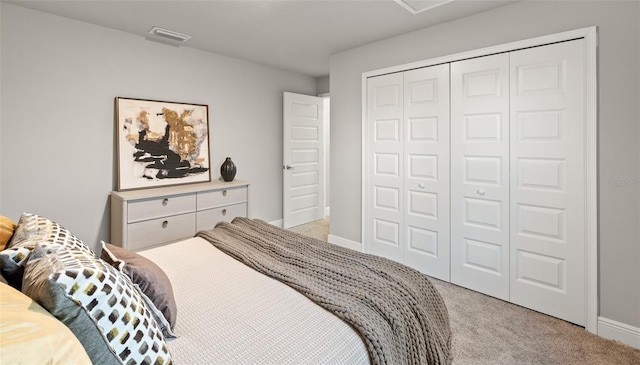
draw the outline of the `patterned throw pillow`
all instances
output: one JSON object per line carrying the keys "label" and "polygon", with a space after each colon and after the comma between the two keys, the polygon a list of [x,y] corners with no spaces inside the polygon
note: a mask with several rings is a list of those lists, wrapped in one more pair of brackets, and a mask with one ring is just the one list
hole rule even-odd
{"label": "patterned throw pillow", "polygon": [[49,255],[38,243],[26,265],[23,283],[23,292],[43,306],[58,319],[67,325],[80,341],[94,364],[171,364],[171,357],[162,332],[141,295],[134,287],[129,278],[99,258],[77,249],[58,247],[55,253]]}
{"label": "patterned throw pillow", "polygon": [[63,227],[51,220],[34,214],[23,213],[19,221],[17,227],[6,249],[0,253],[0,272],[14,288],[20,289],[21,285],[24,266],[36,244],[40,244],[45,249],[51,251],[56,247],[62,246],[77,249],[91,255],[95,256],[92,250],[79,239]]}
{"label": "patterned throw pillow", "polygon": [[58,245],[76,248],[91,254],[95,256],[95,253],[83,242],[66,229],[55,222],[44,217],[28,213],[23,213],[20,218],[18,225],[10,242],[8,243],[7,248],[18,247],[25,247],[33,250],[36,243],[40,243],[44,247],[50,245]]}
{"label": "patterned throw pillow", "polygon": [[9,285],[18,290],[21,289],[24,266],[31,253],[32,250],[24,247],[14,247],[14,248],[5,250],[0,253],[0,275],[6,280]]}

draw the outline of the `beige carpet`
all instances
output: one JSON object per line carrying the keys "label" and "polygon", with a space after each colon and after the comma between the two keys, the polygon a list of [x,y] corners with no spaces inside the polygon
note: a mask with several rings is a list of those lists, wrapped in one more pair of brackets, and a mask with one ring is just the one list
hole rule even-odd
{"label": "beige carpet", "polygon": [[[589,333],[582,328],[561,320],[438,280],[432,279],[447,304],[454,338],[453,342],[454,364],[458,365],[469,364],[477,365],[556,364],[603,364],[640,365],[640,350],[617,342],[604,339]],[[329,218],[323,220],[292,228],[293,231],[326,241],[329,230]]]}
{"label": "beige carpet", "polygon": [[306,224],[290,228],[290,230],[298,233],[324,241],[328,241],[329,225],[330,219],[328,216],[324,218],[326,219],[316,221]]}

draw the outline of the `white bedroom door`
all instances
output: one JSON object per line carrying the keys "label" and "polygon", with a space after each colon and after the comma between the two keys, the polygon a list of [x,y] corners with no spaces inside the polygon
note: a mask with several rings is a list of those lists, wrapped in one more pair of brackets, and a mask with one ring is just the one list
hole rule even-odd
{"label": "white bedroom door", "polygon": [[288,228],[324,218],[323,195],[323,126],[323,103],[322,98],[313,96],[284,92],[283,97],[283,227]]}
{"label": "white bedroom door", "polygon": [[367,80],[367,132],[368,154],[364,157],[368,172],[366,177],[368,180],[366,196],[369,203],[365,212],[365,224],[367,232],[369,253],[385,257],[403,263],[403,213],[404,209],[403,188],[403,99],[403,73],[396,73],[376,77]]}
{"label": "white bedroom door", "polygon": [[504,300],[509,300],[509,55],[505,53],[451,63],[451,282]]}
{"label": "white bedroom door", "polygon": [[511,302],[581,325],[585,325],[585,178],[584,143],[585,128],[584,111],[584,40],[580,39],[546,46],[511,52],[511,284]]}
{"label": "white bedroom door", "polygon": [[404,150],[403,154],[404,164],[404,218],[403,222],[404,240],[404,263],[428,275],[448,281],[450,277],[449,268],[449,63],[404,72]]}

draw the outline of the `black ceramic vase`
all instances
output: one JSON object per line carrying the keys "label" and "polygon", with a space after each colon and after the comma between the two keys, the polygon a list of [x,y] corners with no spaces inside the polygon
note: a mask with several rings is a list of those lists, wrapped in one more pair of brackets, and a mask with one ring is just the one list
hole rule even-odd
{"label": "black ceramic vase", "polygon": [[221,176],[225,182],[229,182],[233,180],[236,174],[236,167],[234,163],[231,159],[230,157],[227,157],[225,161],[223,163],[220,168],[220,172]]}

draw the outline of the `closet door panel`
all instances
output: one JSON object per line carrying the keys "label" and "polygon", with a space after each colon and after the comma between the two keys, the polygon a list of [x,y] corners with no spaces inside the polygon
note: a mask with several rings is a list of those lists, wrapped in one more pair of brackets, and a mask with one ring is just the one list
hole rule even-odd
{"label": "closet door panel", "polygon": [[403,216],[404,208],[403,185],[403,109],[404,105],[403,90],[403,75],[399,73],[370,78],[367,82],[367,140],[369,144],[369,155],[365,157],[368,165],[368,187],[367,198],[369,202],[366,217],[369,249],[370,253],[386,257],[401,262],[403,261]]}
{"label": "closet door panel", "polygon": [[499,54],[451,63],[451,282],[505,300],[509,298],[509,54]]}
{"label": "closet door panel", "polygon": [[584,208],[585,181],[584,168],[584,39],[517,51],[511,53],[511,216],[511,302],[581,325],[585,324]]}
{"label": "closet door panel", "polygon": [[449,281],[449,64],[444,64],[404,72],[404,213],[404,263],[428,275],[444,280]]}

